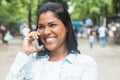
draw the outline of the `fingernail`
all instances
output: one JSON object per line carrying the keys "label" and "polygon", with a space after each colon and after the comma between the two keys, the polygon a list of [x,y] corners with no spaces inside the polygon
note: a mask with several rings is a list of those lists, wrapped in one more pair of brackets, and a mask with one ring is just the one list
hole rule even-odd
{"label": "fingernail", "polygon": [[40,50],[44,49],[44,46],[42,45],[40,46],[39,47]]}

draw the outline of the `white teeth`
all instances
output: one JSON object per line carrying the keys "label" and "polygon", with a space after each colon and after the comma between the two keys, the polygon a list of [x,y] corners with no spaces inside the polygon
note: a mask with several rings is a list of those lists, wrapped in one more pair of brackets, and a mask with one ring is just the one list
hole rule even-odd
{"label": "white teeth", "polygon": [[55,38],[47,38],[46,40],[47,42],[51,42],[55,40]]}

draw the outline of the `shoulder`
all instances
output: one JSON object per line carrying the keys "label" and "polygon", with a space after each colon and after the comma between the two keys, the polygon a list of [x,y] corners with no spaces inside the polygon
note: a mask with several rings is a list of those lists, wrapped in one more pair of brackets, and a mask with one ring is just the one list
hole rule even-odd
{"label": "shoulder", "polygon": [[83,54],[77,54],[77,58],[79,59],[86,60],[93,60],[93,58],[91,56]]}
{"label": "shoulder", "polygon": [[88,55],[82,54],[78,54],[76,60],[77,64],[78,63],[91,64],[96,64],[96,61],[93,59],[94,58]]}

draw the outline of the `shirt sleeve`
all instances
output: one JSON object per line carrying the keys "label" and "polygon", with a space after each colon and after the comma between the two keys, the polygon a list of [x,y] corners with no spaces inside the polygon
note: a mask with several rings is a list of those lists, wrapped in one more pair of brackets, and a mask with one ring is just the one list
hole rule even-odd
{"label": "shirt sleeve", "polygon": [[95,61],[93,61],[95,60],[90,57],[86,67],[82,75],[82,79],[80,80],[97,80],[98,76],[97,71],[97,66]]}
{"label": "shirt sleeve", "polygon": [[19,52],[18,53],[11,67],[10,66],[10,70],[5,80],[24,80],[22,79],[17,79],[21,77],[21,71],[22,67],[26,65],[30,59],[30,57],[29,56],[24,54],[25,53]]}

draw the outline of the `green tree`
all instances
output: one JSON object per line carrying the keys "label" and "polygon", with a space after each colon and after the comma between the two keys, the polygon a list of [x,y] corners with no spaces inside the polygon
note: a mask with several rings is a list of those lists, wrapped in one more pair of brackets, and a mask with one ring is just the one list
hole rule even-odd
{"label": "green tree", "polygon": [[[71,3],[76,5],[74,10],[73,13],[70,14],[74,15],[76,13],[74,12],[79,13],[79,19],[82,19],[88,17],[92,18],[94,21],[98,21],[98,18],[100,18],[100,16],[106,17],[108,15],[112,14],[112,0],[71,0]],[[76,8],[80,8],[78,9],[76,11]]]}
{"label": "green tree", "polygon": [[[37,11],[41,5],[49,1],[50,0],[0,0],[0,12],[1,10],[0,15],[0,24],[5,24],[8,28],[13,29],[15,28],[9,28],[12,26],[17,26],[23,23],[28,23],[30,28],[31,28],[31,23],[36,23]],[[51,2],[56,2],[56,1],[61,3],[65,5],[66,7],[67,5],[67,1],[69,0],[61,0],[59,1],[55,0],[51,0]],[[16,32],[18,32],[17,30]]]}
{"label": "green tree", "polygon": [[113,10],[115,13],[115,15],[118,15],[120,12],[120,0],[112,0],[113,6]]}

